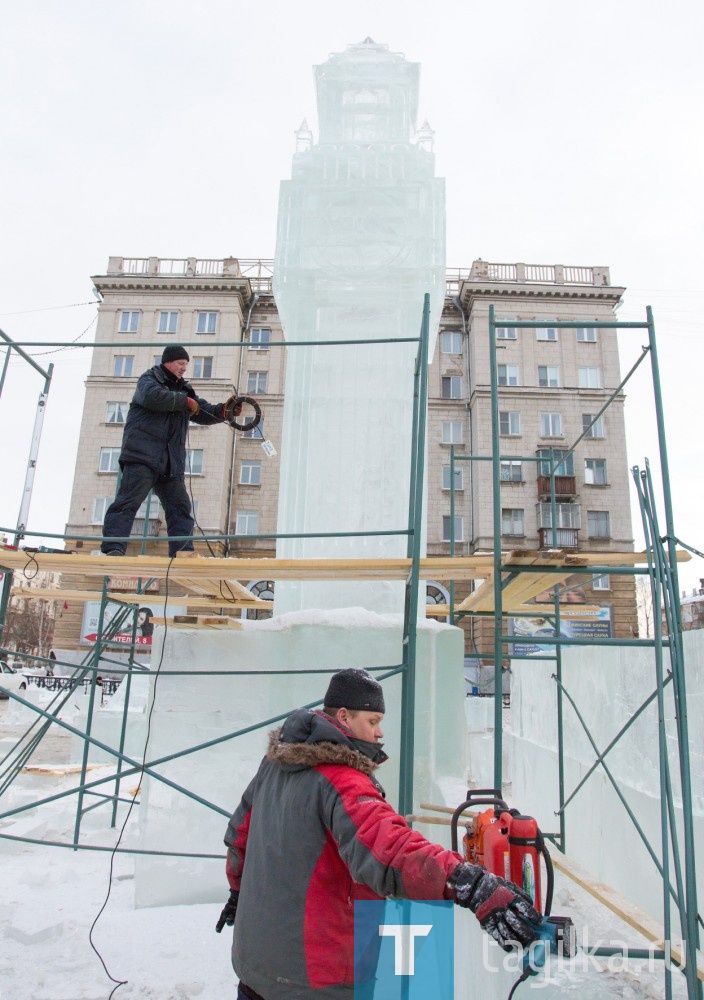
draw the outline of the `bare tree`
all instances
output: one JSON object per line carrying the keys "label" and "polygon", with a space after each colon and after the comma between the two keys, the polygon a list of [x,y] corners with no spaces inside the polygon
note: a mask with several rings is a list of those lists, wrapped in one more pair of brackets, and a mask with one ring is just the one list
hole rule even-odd
{"label": "bare tree", "polygon": [[639,631],[640,638],[651,638],[654,634],[654,616],[650,576],[639,576],[636,580],[636,602]]}

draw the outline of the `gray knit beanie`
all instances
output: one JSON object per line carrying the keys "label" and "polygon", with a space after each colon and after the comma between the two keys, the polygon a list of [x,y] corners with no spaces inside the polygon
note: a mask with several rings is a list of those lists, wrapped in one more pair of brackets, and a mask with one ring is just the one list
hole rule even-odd
{"label": "gray knit beanie", "polygon": [[334,708],[346,708],[350,710],[358,710],[385,713],[385,705],[382,687],[367,670],[360,668],[345,668],[335,673],[332,677],[326,694],[323,703],[325,707]]}

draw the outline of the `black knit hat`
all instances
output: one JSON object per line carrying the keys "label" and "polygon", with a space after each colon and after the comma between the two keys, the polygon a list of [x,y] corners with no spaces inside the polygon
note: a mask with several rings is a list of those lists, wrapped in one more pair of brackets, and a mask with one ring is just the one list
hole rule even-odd
{"label": "black knit hat", "polygon": [[346,708],[350,710],[358,710],[385,713],[385,705],[382,687],[367,670],[359,668],[347,668],[339,671],[332,676],[323,704],[330,708]]}
{"label": "black knit hat", "polygon": [[185,348],[179,345],[174,345],[172,346],[168,346],[164,349],[161,360],[161,364],[164,364],[182,359],[190,362],[190,358]]}

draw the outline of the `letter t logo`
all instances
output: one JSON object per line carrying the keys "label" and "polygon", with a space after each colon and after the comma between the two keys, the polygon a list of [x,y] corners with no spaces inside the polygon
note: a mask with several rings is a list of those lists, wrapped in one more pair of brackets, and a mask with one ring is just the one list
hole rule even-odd
{"label": "letter t logo", "polygon": [[415,975],[415,964],[414,941],[416,937],[426,937],[432,929],[432,924],[384,924],[379,926],[379,935],[394,937],[394,975]]}

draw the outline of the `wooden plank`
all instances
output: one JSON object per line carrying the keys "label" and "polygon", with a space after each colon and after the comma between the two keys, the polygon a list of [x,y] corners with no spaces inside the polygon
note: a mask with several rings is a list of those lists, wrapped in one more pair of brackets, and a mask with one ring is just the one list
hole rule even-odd
{"label": "wooden plank", "polygon": [[[180,561],[177,569],[175,560],[151,555],[115,557],[85,553],[44,553],[0,547],[0,567],[15,571],[65,572],[100,577],[115,575],[118,561],[120,574],[157,579],[184,576],[191,580],[248,580],[254,578],[278,580],[376,579],[405,580],[410,570],[410,559],[312,559],[284,560],[267,558],[257,559],[195,557]],[[428,557],[421,560],[420,570],[422,579],[459,580],[490,579],[493,569],[493,556],[488,553],[466,557]],[[621,552],[591,553],[572,556],[562,554],[558,557],[565,567],[584,567],[596,565],[629,566],[647,563],[646,553]],[[678,561],[688,561],[692,556],[681,549],[677,554]],[[533,563],[547,556],[537,551]],[[521,560],[532,559],[528,553],[514,557]]]}
{"label": "wooden plank", "polygon": [[241,630],[243,626],[241,620],[227,616],[185,615],[175,615],[172,619],[156,617],[152,619],[155,624],[174,627],[203,629],[207,628],[225,630]]}
{"label": "wooden plank", "polygon": [[571,569],[562,574],[524,574],[511,581],[502,592],[502,606],[509,608],[516,607],[565,580],[572,574]]}
{"label": "wooden plank", "polygon": [[[169,602],[174,604],[185,603],[194,608],[213,609],[228,607],[239,608],[272,608],[272,602],[264,600],[247,591],[248,597],[230,601],[219,595],[211,597],[186,595],[175,597],[171,595]],[[56,588],[43,588],[13,587],[11,591],[13,596],[26,597],[36,600],[55,601],[100,602],[103,594],[99,591],[85,591]],[[142,605],[147,601],[152,605],[157,607],[164,602],[164,596],[154,592],[138,594],[131,592],[108,592],[107,598],[120,603]]]}
{"label": "wooden plank", "polygon": [[[244,585],[233,579],[214,578],[208,580],[187,578],[179,574],[173,577],[174,581],[186,589],[202,596],[213,597],[220,597],[225,604],[238,598],[250,599],[253,595]],[[260,601],[265,604],[270,602]]]}

